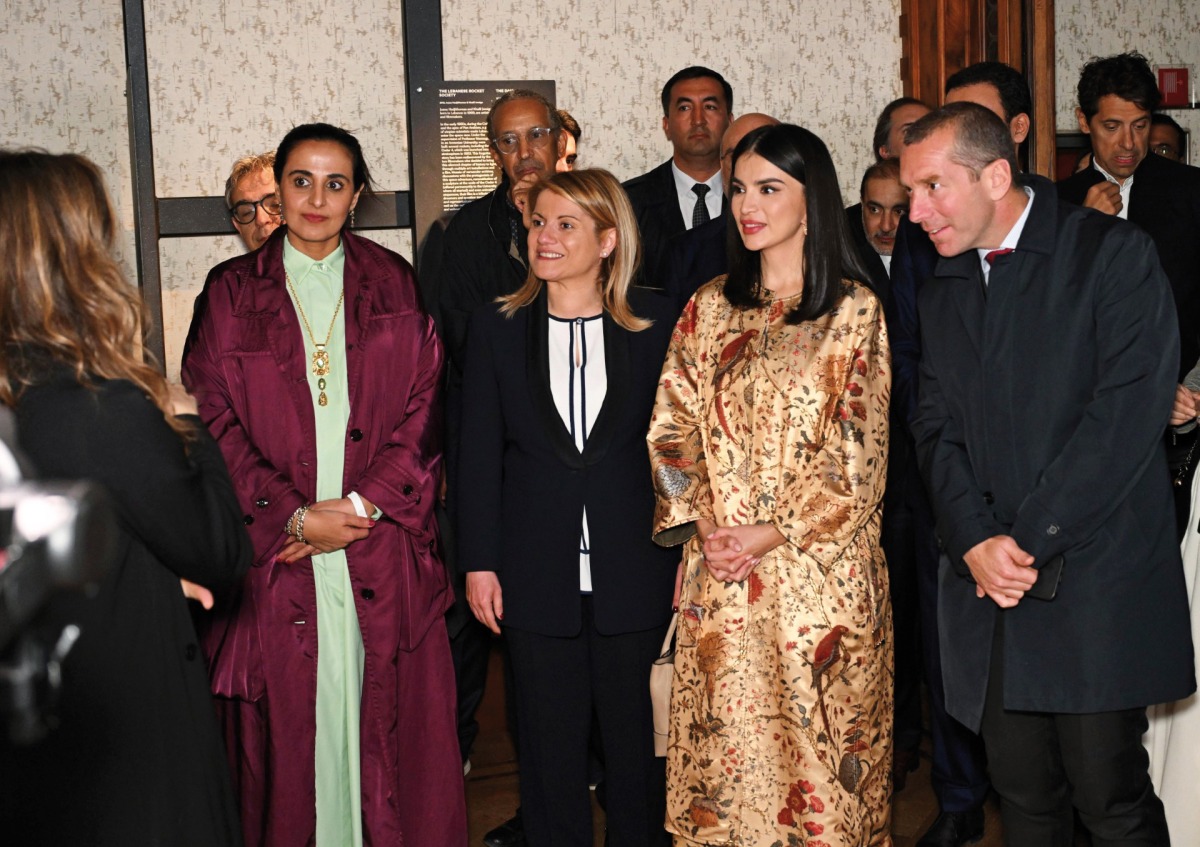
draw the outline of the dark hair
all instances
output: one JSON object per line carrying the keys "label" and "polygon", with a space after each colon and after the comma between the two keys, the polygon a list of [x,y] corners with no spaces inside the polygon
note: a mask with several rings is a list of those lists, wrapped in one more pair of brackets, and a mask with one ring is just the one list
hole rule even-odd
{"label": "dark hair", "polygon": [[[789,123],[759,127],[745,136],[734,151],[733,166],[736,173],[737,161],[749,152],[758,155],[803,185],[807,214],[807,236],[803,245],[804,267],[803,291],[798,305],[787,314],[786,322],[795,324],[830,313],[843,290],[843,279],[847,278],[868,284],[869,276],[851,238],[835,167],[827,147],[820,138],[808,130]],[[729,272],[724,289],[725,297],[734,307],[747,308],[763,305],[761,294],[761,258],[759,252],[746,249],[731,214],[728,235]]]}
{"label": "dark hair", "polygon": [[570,113],[565,110],[556,110],[560,122],[563,130],[570,134],[577,142],[581,139],[582,131],[580,124]]}
{"label": "dark hair", "polygon": [[494,117],[499,108],[507,103],[524,99],[534,100],[544,107],[547,113],[549,125],[556,140],[563,127],[558,111],[543,94],[527,89],[513,89],[503,94],[494,101],[489,110],[486,121],[487,138],[489,142],[495,138]]}
{"label": "dark hair", "polygon": [[881,112],[876,123],[873,136],[873,155],[877,160],[881,159],[879,152],[880,148],[886,146],[890,135],[895,111],[904,106],[917,105],[928,108],[927,104],[916,98],[904,96],[896,99],[887,104]]}
{"label": "dark hair", "polygon": [[[993,61],[987,61],[974,64],[960,70],[948,78],[945,85],[946,95],[956,89],[982,83],[990,84],[997,90],[1004,114],[1004,122],[1010,122],[1019,115],[1026,114],[1032,118],[1032,101],[1028,82],[1022,73],[1004,63]],[[1013,141],[1010,135],[1009,144]]]}
{"label": "dark hair", "polygon": [[1133,103],[1145,111],[1152,112],[1158,107],[1161,98],[1156,79],[1146,58],[1137,52],[1130,52],[1103,58],[1094,57],[1083,67],[1077,88],[1078,105],[1088,122],[1099,111],[1099,101],[1103,96],[1112,95]]}
{"label": "dark hair", "polygon": [[905,144],[910,145],[922,142],[935,132],[948,126],[954,133],[954,142],[949,156],[950,160],[969,169],[977,180],[984,167],[1000,159],[1008,161],[1014,181],[1020,173],[1009,129],[1001,118],[989,109],[975,103],[962,101],[945,105],[916,121],[905,131]]}
{"label": "dark hair", "polygon": [[727,111],[732,112],[733,106],[733,94],[731,85],[717,72],[702,66],[690,66],[677,72],[667,81],[662,90],[661,100],[664,116],[669,115],[671,93],[673,88],[677,83],[691,79],[710,78],[720,83],[725,97]]}
{"label": "dark hair", "polygon": [[865,172],[860,184],[860,198],[865,195],[867,183],[873,179],[890,179],[900,182],[900,170],[899,159],[891,158],[879,161],[871,165]]}
{"label": "dark hair", "polygon": [[365,188],[365,194],[369,196],[373,195],[373,185],[368,167],[364,158],[361,146],[356,138],[344,129],[325,123],[312,123],[295,127],[285,135],[276,152],[273,169],[274,176],[277,184],[282,184],[286,164],[288,158],[297,145],[307,141],[329,141],[341,145],[350,155],[352,162],[352,177],[355,191]]}

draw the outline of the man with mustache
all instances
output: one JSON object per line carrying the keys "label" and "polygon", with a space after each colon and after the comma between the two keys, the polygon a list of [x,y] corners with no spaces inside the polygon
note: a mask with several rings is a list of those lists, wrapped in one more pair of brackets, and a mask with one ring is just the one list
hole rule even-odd
{"label": "man with mustache", "polygon": [[718,72],[700,66],[692,66],[679,71],[669,79],[662,90],[663,130],[673,149],[672,159],[624,184],[636,214],[643,245],[642,280],[648,287],[663,288],[667,269],[668,242],[674,237],[724,214],[724,187],[720,163],[721,140],[732,119],[732,87]]}
{"label": "man with mustache", "polygon": [[880,161],[868,168],[864,175],[860,188],[861,210],[861,222],[865,236],[890,273],[890,265],[897,229],[907,212],[908,204],[907,193],[899,180],[899,159],[892,158]]}

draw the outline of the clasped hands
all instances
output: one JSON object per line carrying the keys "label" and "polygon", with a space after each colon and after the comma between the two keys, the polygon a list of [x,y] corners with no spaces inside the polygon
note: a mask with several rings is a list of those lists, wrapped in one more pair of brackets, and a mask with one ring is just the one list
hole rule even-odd
{"label": "clasped hands", "polygon": [[1014,608],[1037,580],[1038,572],[1033,566],[1035,558],[1023,550],[1011,536],[997,535],[978,543],[965,554],[964,559],[976,583],[977,598],[989,597],[1001,608]]}
{"label": "clasped hands", "polygon": [[765,554],[784,543],[785,539],[774,525],[766,523],[718,527],[712,520],[697,519],[697,530],[702,543],[702,553],[706,567],[714,577],[726,582],[740,582],[746,579]]}
{"label": "clasped hands", "polygon": [[[277,562],[289,564],[317,553],[328,553],[342,549],[354,542],[366,538],[375,523],[371,518],[358,516],[352,502],[346,497],[315,502],[305,515],[303,529],[304,542],[292,540],[285,544],[276,557]],[[369,515],[375,513],[375,506],[363,497],[363,504]]]}
{"label": "clasped hands", "polygon": [[1194,393],[1180,383],[1177,387],[1170,422],[1170,426],[1177,427],[1194,420],[1200,415],[1200,393]]}

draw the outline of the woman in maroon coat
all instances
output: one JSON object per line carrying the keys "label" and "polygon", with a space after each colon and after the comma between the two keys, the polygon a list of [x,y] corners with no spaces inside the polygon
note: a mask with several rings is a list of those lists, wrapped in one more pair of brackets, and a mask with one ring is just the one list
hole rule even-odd
{"label": "woman in maroon coat", "polygon": [[399,255],[342,230],[369,177],[357,140],[341,129],[314,123],[291,130],[278,149],[275,170],[285,222],[259,250],[214,267],[198,300],[184,355],[183,375],[228,463],[256,552],[254,565],[239,594],[220,606],[206,639],[213,685],[223,717],[247,845],[465,845],[463,783],[456,741],[453,673],[442,615],[451,602],[432,515],[441,462],[438,390],[443,356],[430,319],[421,309],[411,268]]}

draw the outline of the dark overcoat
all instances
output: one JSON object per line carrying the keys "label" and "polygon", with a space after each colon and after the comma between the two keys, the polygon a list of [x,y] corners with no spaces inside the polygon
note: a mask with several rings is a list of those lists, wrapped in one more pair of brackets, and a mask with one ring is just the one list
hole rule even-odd
{"label": "dark overcoat", "polygon": [[63,663],[57,728],[34,747],[0,745],[0,841],[13,845],[170,845],[204,847],[241,844],[242,839],[201,652],[180,582],[181,577],[216,590],[233,585],[250,567],[251,548],[220,452],[197,418],[192,418],[195,431],[188,445],[167,424],[160,409],[130,381],[108,379],[82,385],[66,365],[49,365],[16,404],[19,445],[42,478],[63,480],[86,479],[103,485],[116,509],[116,556],[94,595],[62,593],[52,601],[40,623],[53,638],[70,622],[82,633]]}
{"label": "dark overcoat", "polygon": [[[1154,241],[1162,267],[1171,285],[1175,301],[1180,337],[1180,354],[1179,379],[1192,367],[1200,356],[1200,236],[1200,169],[1180,164],[1154,154],[1148,154],[1135,170],[1129,198],[1128,220],[1144,229]],[[1089,188],[1104,180],[1104,176],[1092,166],[1062,181],[1058,187],[1061,199],[1071,203],[1082,204]]]}
{"label": "dark overcoat", "polygon": [[[977,729],[982,712],[994,626],[1003,615],[1004,704],[1009,709],[1088,714],[1181,699],[1195,689],[1187,603],[1161,435],[1172,407],[1178,350],[1171,291],[1148,236],[1120,219],[1059,203],[1050,181],[1032,177],[1036,198],[1015,253],[996,260],[985,292],[977,251],[941,259],[919,295],[922,348],[919,405],[912,427],[946,555],[941,568],[939,611],[947,710],[965,725]],[[1056,598],[1047,602],[1027,596],[1013,609],[1001,611],[990,598],[977,599],[963,556],[973,545],[1000,533],[1009,535],[1042,566],[1059,555],[1065,562]]]}
{"label": "dark overcoat", "polygon": [[[421,309],[411,268],[400,256],[368,240],[344,232],[345,341],[351,413],[346,429],[343,492],[357,491],[384,512],[368,537],[345,548],[365,655],[361,719],[361,757],[365,837],[376,844],[465,844],[463,787],[454,723],[453,675],[442,616],[453,599],[440,558],[433,509],[440,480],[442,351],[429,316]],[[260,250],[214,267],[198,300],[183,359],[183,376],[228,463],[256,556],[240,595],[222,604],[206,638],[215,693],[227,701],[226,723],[249,843],[300,845],[308,843],[315,828],[314,759],[317,641],[316,600],[311,559],[283,565],[274,558],[288,539],[282,529],[295,508],[315,500],[317,465],[315,425],[300,323],[286,291],[282,254],[286,227],[281,227]]]}

